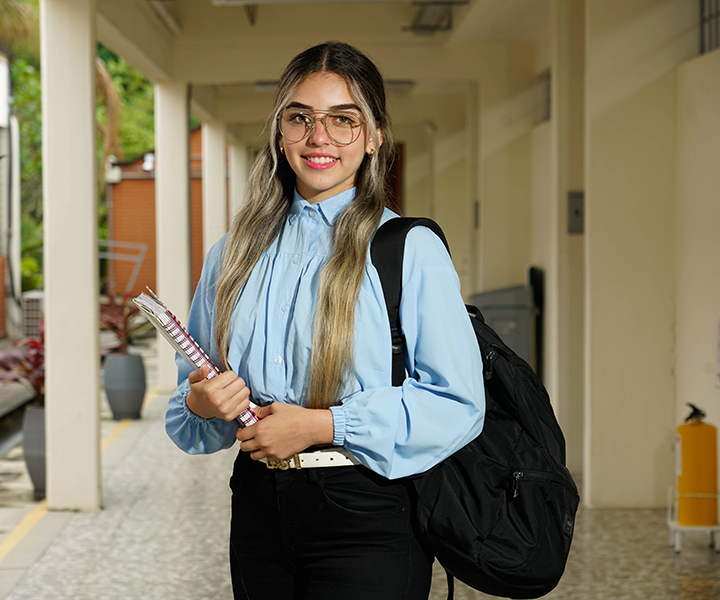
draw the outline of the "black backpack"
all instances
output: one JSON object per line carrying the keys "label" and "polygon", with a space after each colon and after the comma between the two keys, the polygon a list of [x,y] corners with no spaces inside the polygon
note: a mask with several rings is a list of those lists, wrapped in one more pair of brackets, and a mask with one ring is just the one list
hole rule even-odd
{"label": "black backpack", "polygon": [[[417,501],[416,512],[421,541],[448,572],[449,599],[453,594],[453,576],[485,594],[514,598],[538,598],[555,588],[563,574],[571,543],[579,497],[575,483],[565,465],[565,441],[552,409],[546,390],[529,365],[514,353],[486,323],[477,308],[468,306],[468,313],[476,334],[483,360],[486,402],[485,424],[482,433],[476,439],[430,470],[408,479]],[[404,342],[399,321],[403,254],[406,235],[412,227],[420,225],[430,228],[448,245],[440,226],[428,219],[393,218],[379,228],[372,243],[371,256],[382,282],[393,338],[393,386],[401,385],[405,377]]]}

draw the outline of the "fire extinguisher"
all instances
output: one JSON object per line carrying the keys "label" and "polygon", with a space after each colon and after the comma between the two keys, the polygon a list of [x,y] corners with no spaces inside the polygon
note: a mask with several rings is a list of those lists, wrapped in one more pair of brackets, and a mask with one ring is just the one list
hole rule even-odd
{"label": "fire extinguisher", "polygon": [[676,460],[678,499],[677,515],[679,526],[716,526],[718,522],[717,501],[717,431],[715,426],[702,422],[707,413],[688,402],[692,411],[683,424],[677,428],[676,439]]}

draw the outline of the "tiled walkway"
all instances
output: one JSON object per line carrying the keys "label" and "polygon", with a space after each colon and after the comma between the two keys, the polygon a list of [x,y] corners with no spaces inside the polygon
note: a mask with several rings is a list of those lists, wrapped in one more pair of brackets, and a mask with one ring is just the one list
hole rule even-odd
{"label": "tiled walkway", "polygon": [[[103,484],[104,510],[92,513],[48,512],[29,500],[30,488],[17,456],[12,454],[0,462],[0,478],[6,482],[0,494],[0,597],[9,600],[231,600],[227,550],[230,494],[227,484],[235,449],[210,456],[187,456],[176,448],[164,433],[162,414],[167,396],[155,396],[145,405],[143,420],[117,423],[104,414],[103,434],[110,443],[103,455]],[[684,535],[682,554],[676,555],[670,550],[664,510],[581,510],[566,575],[557,589],[546,597],[555,600],[591,600],[628,599],[657,600],[720,600],[720,556],[709,549],[707,536]],[[456,585],[457,600],[475,600],[489,598],[460,584]],[[445,576],[437,570],[431,600],[445,599]],[[17,539],[19,523],[22,537],[10,553],[2,559],[2,540]]]}

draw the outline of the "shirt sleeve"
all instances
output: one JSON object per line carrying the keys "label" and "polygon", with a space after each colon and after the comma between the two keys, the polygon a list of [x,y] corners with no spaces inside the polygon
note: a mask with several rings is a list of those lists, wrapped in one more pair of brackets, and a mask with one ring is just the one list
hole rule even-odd
{"label": "shirt sleeve", "polygon": [[400,319],[406,342],[406,365],[409,375],[400,387],[379,387],[358,392],[344,399],[341,405],[332,408],[335,427],[335,445],[343,445],[367,467],[391,479],[424,472],[474,439],[481,431],[484,423],[485,401],[482,361],[477,341],[460,293],[459,279],[447,251],[439,238],[427,228],[417,226],[408,233],[405,249]]}
{"label": "shirt sleeve", "polygon": [[[218,418],[205,419],[192,412],[187,405],[186,398],[190,391],[188,376],[195,368],[176,353],[175,360],[178,370],[178,387],[169,399],[165,417],[166,432],[178,447],[189,454],[207,454],[231,447],[236,440],[235,435],[239,424],[235,421],[228,421]],[[215,282],[221,256],[223,239],[211,249],[206,258],[201,277],[192,302],[186,326],[189,333],[208,354],[215,364],[219,364],[219,355],[214,341],[215,297]]]}

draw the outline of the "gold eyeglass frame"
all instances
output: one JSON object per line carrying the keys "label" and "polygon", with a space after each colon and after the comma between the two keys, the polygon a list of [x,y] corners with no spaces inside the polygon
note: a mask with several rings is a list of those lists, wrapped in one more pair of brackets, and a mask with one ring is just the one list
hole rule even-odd
{"label": "gold eyeglass frame", "polygon": [[[363,119],[355,112],[339,110],[319,111],[315,111],[304,109],[296,109],[298,113],[312,117],[312,122],[309,128],[306,124],[306,130],[305,135],[298,140],[293,140],[289,138],[283,133],[282,124],[282,115],[290,108],[285,108],[278,114],[276,118],[278,122],[278,129],[282,137],[291,143],[298,143],[306,139],[315,128],[318,120],[322,121],[323,125],[328,136],[333,143],[338,146],[345,147],[354,143],[360,138],[360,133],[351,141],[347,143],[343,143],[336,141],[330,133],[327,126],[326,119],[329,114],[342,115],[351,115],[358,118],[360,122],[356,128],[359,129],[364,124],[368,122]],[[320,119],[316,113],[325,113]],[[355,128],[351,127],[351,130]]]}

